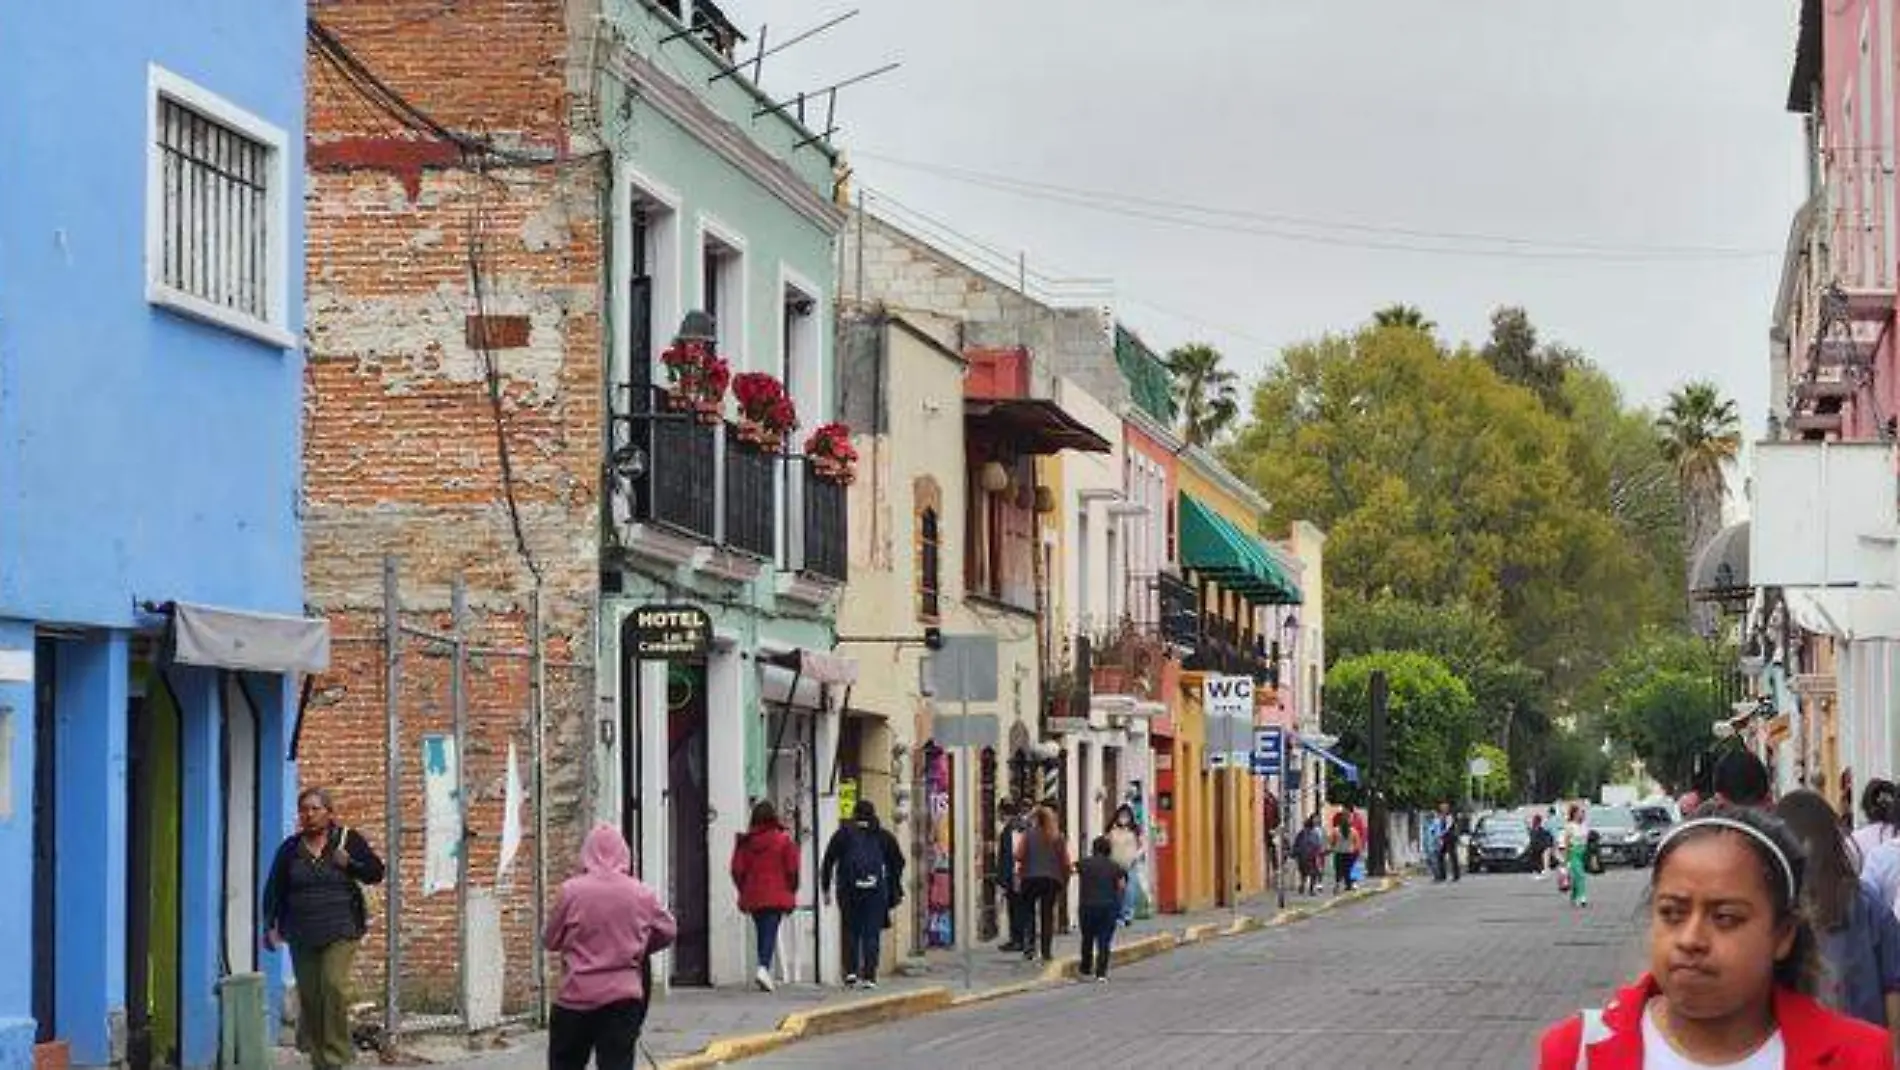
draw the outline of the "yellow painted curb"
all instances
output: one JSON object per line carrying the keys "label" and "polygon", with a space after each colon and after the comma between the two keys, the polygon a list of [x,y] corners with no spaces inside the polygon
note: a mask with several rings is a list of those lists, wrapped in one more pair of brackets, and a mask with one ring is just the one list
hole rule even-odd
{"label": "yellow painted curb", "polygon": [[[1110,966],[1121,966],[1156,956],[1177,946],[1179,942],[1173,933],[1162,932],[1117,945],[1111,951]],[[1039,983],[1050,983],[1073,979],[1078,973],[1079,959],[1074,956],[1048,963]]]}
{"label": "yellow painted curb", "polygon": [[955,1000],[948,987],[933,986],[790,1015],[780,1023],[780,1032],[791,1032],[795,1037],[816,1036],[849,1031],[884,1022],[899,1020],[948,1008]]}
{"label": "yellow painted curb", "polygon": [[1180,940],[1181,944],[1192,944],[1201,942],[1210,938],[1218,932],[1220,927],[1218,923],[1203,923],[1188,927],[1181,935]]}

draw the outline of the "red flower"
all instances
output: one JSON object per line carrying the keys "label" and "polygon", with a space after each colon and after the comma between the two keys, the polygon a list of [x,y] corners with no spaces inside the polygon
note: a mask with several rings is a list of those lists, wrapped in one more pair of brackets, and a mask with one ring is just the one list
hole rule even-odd
{"label": "red flower", "polygon": [[810,456],[827,458],[845,465],[855,464],[859,456],[849,441],[850,429],[842,422],[831,422],[820,426],[806,440],[804,452]]}

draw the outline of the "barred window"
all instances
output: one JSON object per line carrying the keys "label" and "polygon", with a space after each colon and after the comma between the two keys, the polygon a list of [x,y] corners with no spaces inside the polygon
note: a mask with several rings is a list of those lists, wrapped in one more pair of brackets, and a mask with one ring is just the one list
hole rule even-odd
{"label": "barred window", "polygon": [[291,344],[284,327],[286,176],[282,132],[219,99],[160,70],[153,69],[152,156],[148,195],[148,273],[152,300],[186,314],[282,344]]}

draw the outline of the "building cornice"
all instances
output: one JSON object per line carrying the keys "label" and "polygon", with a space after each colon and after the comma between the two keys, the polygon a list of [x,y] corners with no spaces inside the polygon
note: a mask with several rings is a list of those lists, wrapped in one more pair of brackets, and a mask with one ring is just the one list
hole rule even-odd
{"label": "building cornice", "polygon": [[847,212],[807,184],[786,162],[771,154],[699,97],[623,43],[612,50],[605,64],[606,71],[622,80],[641,100],[799,214],[835,238],[843,226]]}

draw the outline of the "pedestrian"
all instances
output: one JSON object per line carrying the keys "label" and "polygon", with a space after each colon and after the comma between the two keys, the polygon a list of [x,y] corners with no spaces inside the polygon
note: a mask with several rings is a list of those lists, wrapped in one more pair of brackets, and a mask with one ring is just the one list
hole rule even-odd
{"label": "pedestrian", "polygon": [[1426,817],[1421,838],[1422,853],[1434,883],[1442,883],[1445,878],[1439,847],[1441,840],[1442,829],[1438,811],[1433,811]]}
{"label": "pedestrian", "polygon": [[630,846],[617,828],[602,822],[589,831],[580,853],[580,872],[562,883],[544,927],[543,946],[563,959],[563,979],[549,1017],[548,1070],[584,1070],[591,1058],[598,1070],[631,1070],[649,1005],[644,966],[647,957],[674,944],[678,923],[653,889],[631,874]]}
{"label": "pedestrian", "polygon": [[1725,1067],[1734,1070],[1776,1070],[1781,1067],[1893,1070],[1892,1043],[1884,1031],[1828,1010],[1811,997],[1817,957],[1817,938],[1802,909],[1803,863],[1800,845],[1784,823],[1765,811],[1717,805],[1673,828],[1660,843],[1650,875],[1649,972],[1613,997],[1603,1009],[1571,1016],[1545,1032],[1540,1045],[1539,1070],[1650,1070],[1654,1068]]}
{"label": "pedestrian", "polygon": [[1081,947],[1078,980],[1092,978],[1098,983],[1106,982],[1118,914],[1124,899],[1124,889],[1131,882],[1127,870],[1113,859],[1111,840],[1105,836],[1099,836],[1091,843],[1091,855],[1078,865]]}
{"label": "pedestrian", "polygon": [[1827,1007],[1882,1027],[1900,1027],[1900,921],[1875,890],[1858,876],[1851,846],[1840,831],[1836,812],[1822,794],[1802,788],[1779,799],[1774,810],[1801,842],[1806,855],[1804,906],[1819,938],[1821,958],[1825,969],[1818,996]]}
{"label": "pedestrian", "polygon": [[1726,753],[1717,761],[1711,778],[1716,801],[1730,806],[1749,808],[1764,808],[1770,805],[1770,779],[1766,766],[1752,753],[1744,749],[1735,749]]}
{"label": "pedestrian", "polygon": [[1574,802],[1569,809],[1569,818],[1563,833],[1563,851],[1567,881],[1562,885],[1574,907],[1588,908],[1587,881],[1590,830],[1588,826],[1586,806]]}
{"label": "pedestrian", "polygon": [[1026,950],[1027,906],[1025,898],[1020,891],[1016,877],[1016,862],[1018,842],[1028,827],[1023,805],[1011,798],[1002,802],[1003,821],[998,834],[996,860],[997,883],[1004,897],[1007,915],[1007,939],[998,949],[1005,952],[1022,952]]}
{"label": "pedestrian", "polygon": [[1055,811],[1046,805],[1035,808],[1032,826],[1018,843],[1016,864],[1022,891],[1030,905],[1024,951],[1024,959],[1048,961],[1052,956],[1057,900],[1064,890],[1073,867],[1067,843],[1059,828]]}
{"label": "pedestrian", "polygon": [[1300,890],[1301,895],[1311,896],[1319,894],[1323,878],[1323,859],[1326,853],[1325,838],[1320,829],[1320,817],[1315,813],[1306,817],[1294,844],[1294,853],[1299,865],[1301,879]]}
{"label": "pedestrian", "polygon": [[1458,822],[1449,802],[1442,802],[1440,806],[1438,820],[1439,825],[1438,848],[1440,859],[1437,869],[1439,881],[1443,879],[1448,872],[1451,880],[1456,883],[1462,879],[1458,853],[1459,841],[1459,831]]}
{"label": "pedestrian", "polygon": [[1110,856],[1123,870],[1127,880],[1123,882],[1117,917],[1118,924],[1125,926],[1132,923],[1136,911],[1138,887],[1137,872],[1146,847],[1131,806],[1124,804],[1117,809],[1107,838],[1111,848]]}
{"label": "pedestrian", "polygon": [[1547,835],[1546,867],[1562,874],[1566,863],[1561,843],[1564,822],[1557,805],[1553,803],[1547,806],[1544,823]]}
{"label": "pedestrian", "polygon": [[1278,887],[1277,873],[1281,862],[1281,813],[1278,798],[1271,792],[1262,792],[1262,826],[1265,851],[1266,883],[1268,887]]}
{"label": "pedestrian", "polygon": [[1861,806],[1866,823],[1852,833],[1852,841],[1860,859],[1865,860],[1881,845],[1900,837],[1900,806],[1896,806],[1897,795],[1895,785],[1886,779],[1876,778],[1869,781],[1862,793]]}
{"label": "pedestrian", "polygon": [[775,806],[768,800],[760,800],[753,808],[748,831],[737,839],[730,862],[731,877],[738,891],[738,909],[752,918],[757,949],[756,985],[767,993],[775,989],[772,974],[780,925],[784,917],[795,909],[800,873],[798,846],[780,823]]}
{"label": "pedestrian", "polygon": [[1360,834],[1353,824],[1350,811],[1341,811],[1335,817],[1329,845],[1334,867],[1334,892],[1351,891],[1356,887],[1353,875],[1353,868],[1361,847]]}
{"label": "pedestrian", "polygon": [[361,886],[383,881],[385,866],[362,834],[337,822],[331,795],[323,788],[307,788],[298,797],[299,828],[279,846],[268,875],[262,901],[263,943],[267,951],[289,946],[298,999],[297,1048],[308,1055],[313,1070],[332,1070],[349,1065],[354,1057],[349,1014],[349,983],[357,947],[368,928],[367,902]]}
{"label": "pedestrian", "polygon": [[1549,874],[1553,845],[1553,837],[1541,814],[1532,814],[1529,835],[1529,851],[1535,868],[1534,880],[1543,881]]}
{"label": "pedestrian", "polygon": [[862,799],[855,805],[852,820],[841,826],[830,839],[821,860],[820,882],[828,904],[836,900],[843,916],[845,984],[852,988],[876,989],[881,937],[893,905],[893,883],[901,879],[901,870],[894,873],[891,858],[896,842],[878,821],[873,803]]}

